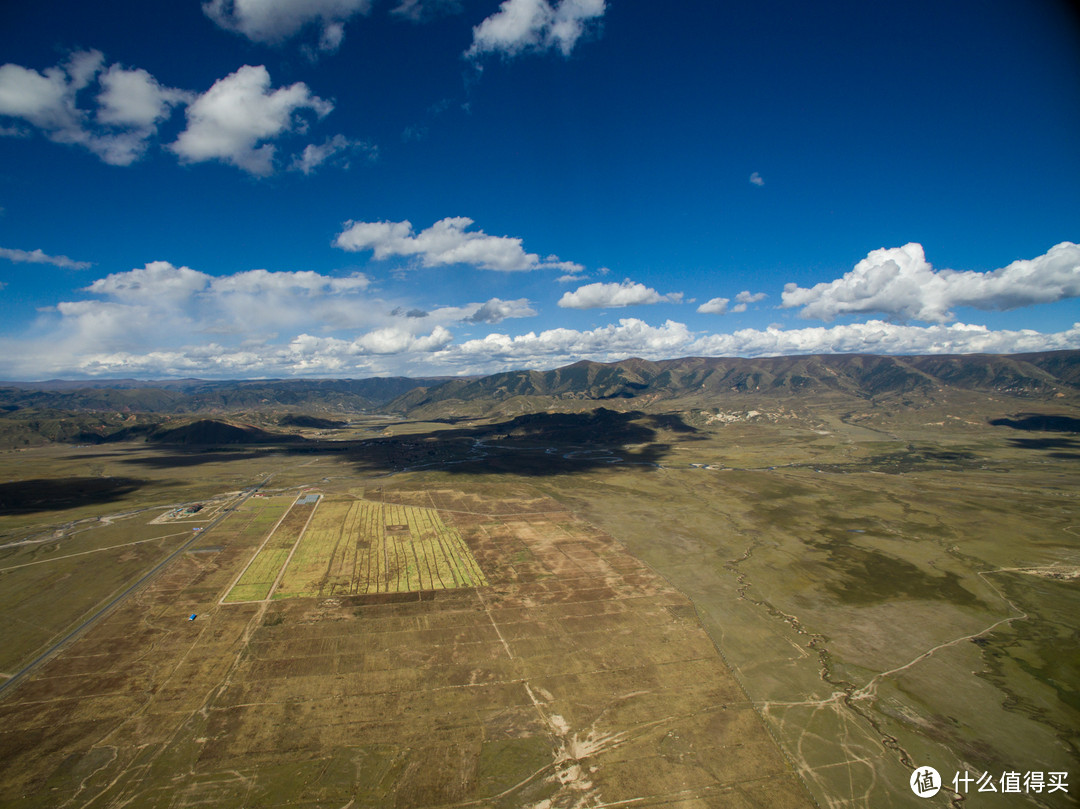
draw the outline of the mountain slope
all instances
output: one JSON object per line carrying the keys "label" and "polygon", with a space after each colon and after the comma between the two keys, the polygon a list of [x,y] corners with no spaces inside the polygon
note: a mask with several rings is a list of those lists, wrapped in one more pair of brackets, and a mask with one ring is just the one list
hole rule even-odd
{"label": "mountain slope", "polygon": [[699,403],[723,397],[751,395],[779,399],[817,394],[834,398],[869,400],[910,397],[933,399],[950,390],[978,391],[1028,397],[1080,394],[1080,350],[1021,355],[937,355],[908,357],[867,355],[817,355],[753,359],[692,357],[653,362],[635,358],[612,363],[584,361],[549,371],[511,371],[467,381],[456,380],[434,387],[418,388],[384,406],[386,410],[427,418],[449,409],[476,416],[486,411],[503,413],[545,408],[555,401],[634,399],[646,403],[673,400]]}

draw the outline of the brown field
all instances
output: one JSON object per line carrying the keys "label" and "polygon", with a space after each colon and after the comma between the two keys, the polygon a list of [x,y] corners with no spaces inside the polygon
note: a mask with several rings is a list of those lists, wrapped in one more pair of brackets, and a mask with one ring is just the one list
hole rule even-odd
{"label": "brown field", "polygon": [[442,523],[468,546],[489,583],[483,587],[311,598],[229,605],[218,604],[259,542],[239,527],[259,520],[265,531],[268,503],[252,499],[205,539],[222,548],[217,554],[187,554],[0,702],[0,806],[235,807],[245,806],[356,807],[477,806],[495,807],[658,806],[810,807],[809,796],[705,633],[690,602],[608,536],[542,496],[488,498],[417,489],[367,493],[380,503],[331,499],[325,504],[383,510],[383,524],[414,526],[437,503]]}

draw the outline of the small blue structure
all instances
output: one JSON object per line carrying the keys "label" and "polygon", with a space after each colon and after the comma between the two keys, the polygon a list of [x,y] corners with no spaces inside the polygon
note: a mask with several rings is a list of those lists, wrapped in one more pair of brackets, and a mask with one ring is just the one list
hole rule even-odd
{"label": "small blue structure", "polygon": [[193,613],[189,616],[188,621],[193,621],[197,618],[197,614]]}

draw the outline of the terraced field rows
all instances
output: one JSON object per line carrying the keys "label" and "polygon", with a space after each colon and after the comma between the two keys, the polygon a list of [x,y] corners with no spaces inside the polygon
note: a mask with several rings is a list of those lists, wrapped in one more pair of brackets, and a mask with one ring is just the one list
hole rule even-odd
{"label": "terraced field rows", "polygon": [[458,531],[444,523],[434,509],[359,500],[329,499],[315,516],[289,564],[275,598],[345,595],[432,590],[479,586],[487,583],[483,573]]}

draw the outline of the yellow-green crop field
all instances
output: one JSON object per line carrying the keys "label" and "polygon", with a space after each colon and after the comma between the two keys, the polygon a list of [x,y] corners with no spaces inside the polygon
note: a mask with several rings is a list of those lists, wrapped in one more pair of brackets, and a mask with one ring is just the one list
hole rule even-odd
{"label": "yellow-green crop field", "polygon": [[304,597],[420,591],[482,586],[488,584],[472,553],[456,529],[444,523],[435,509],[374,502],[340,496],[326,498],[313,518],[290,562],[274,598]]}
{"label": "yellow-green crop field", "polygon": [[318,504],[301,504],[297,501],[290,509],[267,540],[258,551],[238,580],[223,600],[226,603],[264,600],[268,597],[282,567],[311,517],[312,513]]}

